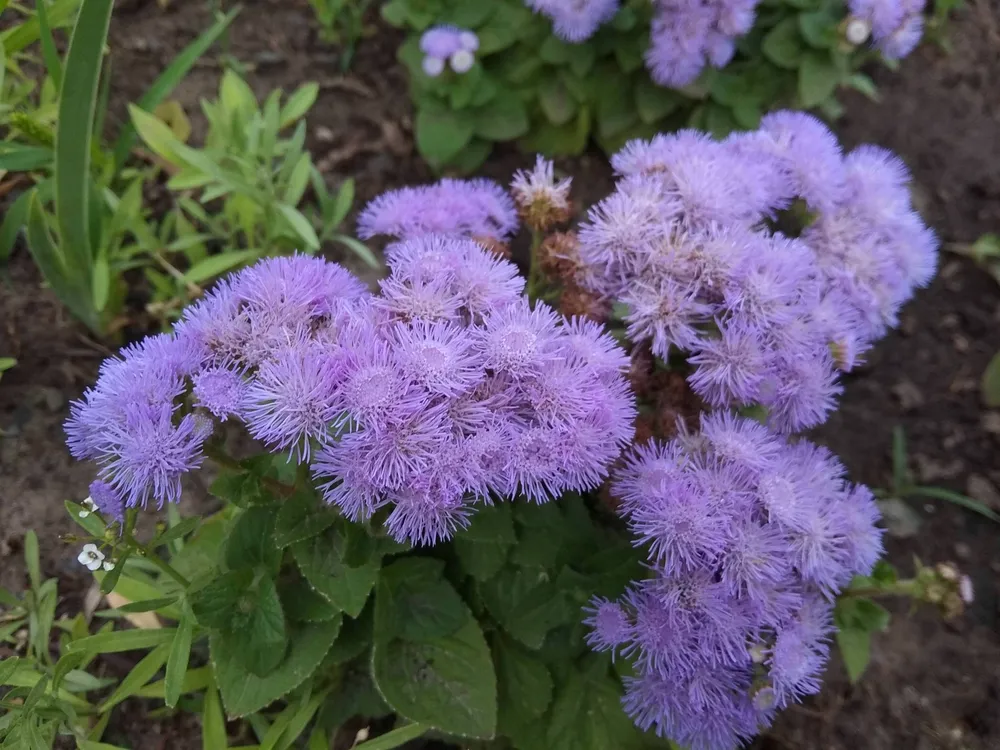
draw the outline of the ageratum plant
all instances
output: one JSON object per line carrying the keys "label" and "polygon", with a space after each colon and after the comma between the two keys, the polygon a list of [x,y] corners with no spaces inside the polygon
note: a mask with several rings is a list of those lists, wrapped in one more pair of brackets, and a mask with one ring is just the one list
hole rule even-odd
{"label": "ageratum plant", "polygon": [[[875,84],[860,70],[875,58],[893,66],[916,46],[924,29],[924,1],[870,0],[844,4],[838,0],[712,0],[703,3],[680,0],[496,0],[393,0],[383,7],[383,17],[411,33],[398,55],[409,71],[416,110],[416,140],[420,152],[434,168],[469,172],[483,162],[496,142],[516,141],[527,151],[555,155],[580,154],[592,138],[610,155],[631,139],[693,126],[721,137],[736,129],[756,128],[763,114],[779,108],[817,109],[834,118],[841,110],[836,98],[839,87],[851,87],[875,98]],[[436,56],[427,52],[428,41],[450,30],[476,38],[475,54],[462,69],[426,64]]]}
{"label": "ageratum plant", "polygon": [[[631,144],[613,159],[620,181],[576,232],[555,231],[569,221],[569,185],[544,161],[514,178],[510,194],[488,180],[452,180],[394,191],[371,202],[360,218],[361,235],[393,238],[385,253],[390,272],[375,295],[338,265],[305,256],[265,260],[222,281],[167,334],[148,338],[104,363],[97,385],[74,404],[67,426],[71,451],[98,467],[87,507],[69,506],[88,531],[82,559],[108,589],[177,624],[142,642],[155,647],[130,685],[180,706],[186,693],[204,693],[205,730],[218,748],[226,743],[217,697],[231,718],[246,717],[262,746],[289,747],[300,734],[319,748],[351,717],[397,716],[398,725],[376,747],[394,747],[422,733],[516,749],[683,747],[693,750],[733,750],[772,722],[778,711],[818,691],[835,637],[854,678],[865,668],[870,632],[886,627],[888,614],[869,597],[892,593],[934,602],[953,616],[972,598],[968,581],[952,566],[921,568],[907,581],[882,564],[878,509],[868,488],[850,483],[835,456],[795,433],[822,422],[836,403],[837,379],[890,326],[899,307],[933,272],[937,243],[910,208],[904,167],[888,153],[864,146],[845,156],[824,126],[803,114],[778,113],[757,130],[718,141],[693,131]],[[150,538],[137,532],[140,513],[179,501],[186,476],[210,460],[220,472],[210,488],[222,507],[207,518],[174,519]],[[521,219],[533,233],[528,281],[504,255]],[[589,314],[564,316],[544,300]],[[163,682],[141,688],[163,666]]]}

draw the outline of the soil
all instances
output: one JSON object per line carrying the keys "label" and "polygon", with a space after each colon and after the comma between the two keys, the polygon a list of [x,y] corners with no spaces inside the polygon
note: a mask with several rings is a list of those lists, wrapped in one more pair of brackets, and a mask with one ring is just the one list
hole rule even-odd
{"label": "soil", "polygon": [[[821,695],[784,713],[773,730],[755,743],[760,750],[997,750],[1000,736],[1000,526],[946,502],[909,501],[918,529],[909,537],[888,536],[889,559],[905,574],[912,572],[914,555],[925,561],[952,560],[973,578],[978,599],[964,616],[947,624],[934,612],[897,609],[889,631],[875,639],[871,666],[858,685],[852,687],[835,657]],[[877,487],[889,486],[891,434],[897,424],[905,429],[912,466],[919,481],[966,492],[1000,510],[1000,414],[981,407],[977,381],[991,355],[1000,349],[1000,287],[972,263],[944,252],[939,277],[905,309],[900,328],[877,346],[865,367],[849,377],[840,409],[815,436],[842,457],[853,479]],[[0,585],[16,589],[22,585],[21,539],[28,528],[39,533],[45,574],[58,577],[67,607],[79,603],[90,581],[58,536],[73,532],[61,502],[84,497],[92,469],[73,461],[65,450],[61,425],[71,402],[95,378],[98,364],[117,344],[93,340],[43,285],[24,246],[18,246],[0,277],[0,356],[16,356],[19,364],[0,379]],[[1000,230],[1000,6],[997,0],[970,0],[950,26],[951,54],[927,42],[895,72],[874,72],[882,97],[878,104],[856,95],[845,98],[847,113],[836,126],[846,145],[870,141],[897,151],[914,171],[918,205],[946,246]],[[332,186],[352,175],[357,181],[358,205],[386,189],[430,180],[433,176],[414,151],[405,73],[393,57],[401,35],[372,18],[371,35],[361,42],[349,73],[340,72],[338,50],[320,42],[307,0],[247,0],[231,30],[226,53],[247,65],[247,78],[259,96],[278,86],[290,91],[305,80],[319,80],[322,92],[310,116],[309,145]],[[112,26],[112,113],[119,118],[177,52],[210,23],[206,4],[171,1],[164,10],[153,0],[119,0]],[[200,748],[198,722],[183,717],[151,722],[141,705],[129,703],[119,710],[105,741],[140,750]],[[197,101],[216,94],[221,68],[217,59],[204,59],[174,94],[193,120],[195,141],[204,129]],[[556,164],[575,179],[578,199],[585,204],[608,190],[606,159],[595,153]],[[482,171],[503,182],[529,158],[511,149],[500,149]],[[194,485],[189,502],[204,502],[203,489]],[[122,664],[103,667],[115,674]]]}

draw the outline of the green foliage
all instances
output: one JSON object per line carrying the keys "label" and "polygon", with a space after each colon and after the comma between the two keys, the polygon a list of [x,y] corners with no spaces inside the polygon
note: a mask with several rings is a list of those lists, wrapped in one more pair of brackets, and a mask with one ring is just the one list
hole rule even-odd
{"label": "green foliage", "polygon": [[320,24],[320,36],[323,41],[342,48],[340,59],[340,68],[346,71],[352,62],[358,42],[365,34],[364,17],[371,4],[371,0],[308,0]]}
{"label": "green foliage", "polygon": [[[722,70],[706,68],[697,82],[678,90],[655,85],[642,62],[649,35],[652,4],[638,0],[624,3],[617,16],[584,42],[572,45],[554,36],[549,20],[526,9],[521,0],[482,3],[478,0],[392,0],[383,6],[383,18],[412,32],[397,54],[410,73],[411,91],[416,107],[416,142],[421,155],[438,171],[471,172],[487,158],[495,142],[517,141],[526,151],[539,151],[551,156],[581,154],[592,138],[607,152],[616,151],[629,139],[688,126],[704,128],[722,137],[734,129],[754,129],[765,112],[782,107],[817,108],[825,114],[836,109],[836,89],[846,85],[875,96],[870,79],[855,72],[867,55],[844,41],[841,27],[845,11],[839,0],[772,0],[759,8],[756,27],[738,42],[734,60]],[[419,36],[430,24],[449,23],[475,31],[481,39],[475,67],[461,76],[448,69],[433,79],[423,72]]]}
{"label": "green foliage", "polygon": [[887,629],[890,619],[890,614],[885,608],[868,598],[843,598],[838,601],[835,611],[835,623],[837,627],[836,640],[851,682],[857,682],[867,666],[870,659],[870,649],[871,635],[876,632],[881,632]]}

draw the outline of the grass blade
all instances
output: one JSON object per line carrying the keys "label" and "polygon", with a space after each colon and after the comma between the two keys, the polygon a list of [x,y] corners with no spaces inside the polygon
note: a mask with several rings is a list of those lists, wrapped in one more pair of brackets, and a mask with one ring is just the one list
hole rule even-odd
{"label": "grass blade", "polygon": [[[224,32],[242,9],[238,6],[220,18],[208,29],[183,50],[178,55],[136,103],[139,108],[150,112],[166,98],[187,74],[196,62]],[[130,120],[124,124],[114,147],[114,161],[116,168],[124,163],[135,141],[136,133]]]}
{"label": "grass blade", "polygon": [[119,703],[135,694],[154,677],[166,661],[168,654],[168,644],[161,644],[148,653],[131,671],[122,681],[116,690],[98,707],[101,713],[105,712]]}
{"label": "grass blade", "polygon": [[214,682],[206,689],[202,719],[202,744],[203,750],[220,750],[228,747],[228,743],[224,718],[218,690]]}
{"label": "grass blade", "polygon": [[982,503],[966,496],[943,488],[935,487],[917,487],[909,489],[909,495],[931,499],[947,501],[977,513],[994,522],[1000,523],[1000,515]]}
{"label": "grass blade", "polygon": [[165,681],[165,702],[167,706],[173,708],[177,703],[182,692],[183,680],[187,672],[193,636],[194,624],[191,616],[186,610],[178,624],[177,631],[172,642],[166,668]]}
{"label": "grass blade", "polygon": [[428,731],[429,727],[418,724],[410,724],[398,728],[378,737],[355,746],[361,750],[391,750],[419,737]]}
{"label": "grass blade", "polygon": [[48,18],[47,4],[46,0],[39,0],[36,4],[40,38],[44,63],[57,92],[61,90],[63,73],[62,64],[57,51]]}
{"label": "grass blade", "polygon": [[90,293],[93,256],[90,233],[91,189],[90,185],[91,149],[103,52],[110,22],[113,0],[83,0],[67,53],[63,85],[59,103],[55,148],[56,212],[68,272]]}

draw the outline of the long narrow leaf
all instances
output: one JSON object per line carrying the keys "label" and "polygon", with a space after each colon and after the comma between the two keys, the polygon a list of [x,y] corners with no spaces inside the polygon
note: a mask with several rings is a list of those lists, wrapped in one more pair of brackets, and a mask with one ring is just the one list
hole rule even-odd
{"label": "long narrow leaf", "polygon": [[57,92],[61,90],[63,70],[61,61],[58,54],[48,19],[47,0],[38,0],[36,7],[43,58],[47,70]]}
{"label": "long narrow leaf", "polygon": [[411,740],[415,739],[428,731],[429,727],[418,724],[411,724],[393,730],[385,734],[356,746],[360,750],[391,750],[400,746]]}
{"label": "long narrow leaf", "polygon": [[25,191],[9,207],[0,226],[0,262],[4,262],[8,258],[21,231],[27,222],[29,209],[33,193]]}
{"label": "long narrow leaf", "polygon": [[131,630],[103,633],[74,641],[67,646],[67,651],[90,651],[98,653],[108,653],[142,649],[164,645],[170,642],[176,633],[174,628],[167,629],[154,629]]}
{"label": "long narrow leaf", "polygon": [[165,683],[165,702],[168,707],[174,707],[182,694],[183,680],[187,672],[194,629],[194,623],[190,614],[185,610],[178,624],[177,631],[172,642],[166,668]]}
{"label": "long narrow leaf", "polygon": [[221,750],[228,747],[225,722],[218,690],[214,682],[206,689],[202,719],[202,750]]}
{"label": "long narrow leaf", "polygon": [[915,487],[910,489],[908,494],[931,499],[947,501],[975,512],[995,522],[1000,524],[1000,515],[981,502],[955,492],[943,488],[933,487]]}
{"label": "long narrow leaf", "polygon": [[[40,39],[40,24],[37,16],[28,19],[23,23],[4,32],[0,36],[8,55],[12,57]],[[48,9],[47,19],[52,28],[57,28],[67,24],[78,4],[78,0],[57,0]]]}
{"label": "long narrow leaf", "polygon": [[[207,666],[188,670],[184,676],[181,686],[181,693],[184,694],[199,691],[211,687],[213,683],[212,668]],[[165,679],[147,685],[136,693],[138,697],[163,699],[166,694]]]}
{"label": "long narrow leaf", "polygon": [[[222,34],[237,16],[241,9],[237,7],[218,19],[214,24],[184,49],[178,55],[149,88],[136,104],[141,109],[151,112],[167,97],[187,74],[197,61]],[[114,161],[116,168],[124,163],[135,141],[136,133],[130,121],[123,126],[114,148]]]}
{"label": "long narrow leaf", "polygon": [[136,694],[138,690],[152,679],[164,664],[167,658],[169,647],[165,643],[158,646],[146,655],[131,671],[122,681],[116,690],[99,706],[99,711],[103,713],[124,700]]}
{"label": "long narrow leaf", "polygon": [[56,211],[68,271],[90,291],[93,256],[90,233],[90,187],[91,147],[103,52],[110,22],[113,0],[83,0],[66,59],[64,78],[59,104],[55,147]]}

